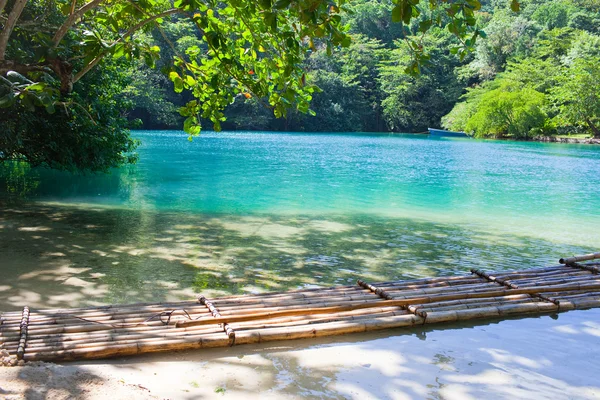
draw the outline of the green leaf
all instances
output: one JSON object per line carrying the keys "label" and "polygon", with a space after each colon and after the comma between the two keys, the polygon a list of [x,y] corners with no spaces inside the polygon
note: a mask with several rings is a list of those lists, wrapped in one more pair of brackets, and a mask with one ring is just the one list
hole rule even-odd
{"label": "green leaf", "polygon": [[125,46],[123,43],[120,43],[116,44],[113,50],[113,56],[116,60],[117,59],[124,56],[125,54]]}
{"label": "green leaf", "polygon": [[45,105],[46,113],[47,111],[50,115],[51,114],[55,113],[55,107],[53,103],[51,104],[50,104],[46,106]]}
{"label": "green leaf", "polygon": [[432,25],[432,21],[430,20],[424,20],[419,23],[419,31],[424,33],[428,31]]}
{"label": "green leaf", "polygon": [[46,84],[42,83],[34,83],[36,84],[30,85],[27,88],[28,92],[29,91],[41,92],[42,91],[47,87]]}
{"label": "green leaf", "polygon": [[480,1],[476,0],[466,0],[467,4],[475,11],[477,11],[481,9],[481,5]]}
{"label": "green leaf", "polygon": [[143,56],[145,64],[150,68],[154,68],[155,66],[155,61],[151,54],[149,53],[144,53]]}
{"label": "green leaf", "polygon": [[190,129],[196,124],[196,118],[194,117],[189,117],[185,119],[183,128],[186,133],[190,133]]}
{"label": "green leaf", "polygon": [[64,3],[60,8],[62,14],[66,16],[67,16],[70,14],[71,10],[71,4],[69,3]]}
{"label": "green leaf", "polygon": [[190,75],[186,75],[185,80],[186,84],[191,87],[196,85],[196,80]]}
{"label": "green leaf", "polygon": [[27,83],[29,84],[33,84],[33,82],[24,76],[19,73],[15,71],[8,71],[6,74],[7,79],[13,83],[23,84]]}
{"label": "green leaf", "polygon": [[264,17],[266,25],[268,25],[272,30],[276,30],[277,28],[277,18],[275,13],[269,12],[264,12]]}
{"label": "green leaf", "polygon": [[409,24],[412,17],[413,9],[413,8],[408,1],[404,3],[403,14],[403,22],[408,25]]}
{"label": "green leaf", "polygon": [[284,9],[288,7],[290,5],[291,1],[292,0],[278,0],[273,6],[273,8],[278,9]]}
{"label": "green leaf", "polygon": [[13,92],[11,90],[9,93],[2,97],[0,97],[0,108],[6,108],[10,107],[14,104],[15,100],[15,96]]}
{"label": "green leaf", "polygon": [[519,12],[520,10],[520,4],[518,0],[512,0],[510,6],[512,11],[515,12]]}
{"label": "green leaf", "polygon": [[178,77],[173,80],[174,85],[174,89],[176,93],[180,93],[182,92],[184,88],[184,84],[182,79],[179,77]]}
{"label": "green leaf", "polygon": [[401,22],[403,18],[403,12],[402,5],[396,5],[392,10],[392,22]]}

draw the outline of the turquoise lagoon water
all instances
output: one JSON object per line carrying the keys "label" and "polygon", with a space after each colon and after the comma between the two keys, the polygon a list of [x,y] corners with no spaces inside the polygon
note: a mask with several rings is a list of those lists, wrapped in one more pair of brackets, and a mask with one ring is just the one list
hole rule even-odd
{"label": "turquoise lagoon water", "polygon": [[[46,304],[75,304],[189,297],[191,292],[240,293],[348,283],[360,277],[376,280],[463,273],[473,267],[495,270],[517,269],[555,263],[558,257],[597,250],[600,245],[600,148],[595,146],[458,139],[435,139],[419,135],[238,132],[206,133],[190,142],[181,131],[140,131],[133,134],[142,141],[139,163],[102,175],[79,175],[15,166],[5,167],[0,174],[0,257],[7,276],[17,283],[7,286],[3,300],[14,304],[30,299]],[[64,283],[71,279],[72,297],[63,297]]]}

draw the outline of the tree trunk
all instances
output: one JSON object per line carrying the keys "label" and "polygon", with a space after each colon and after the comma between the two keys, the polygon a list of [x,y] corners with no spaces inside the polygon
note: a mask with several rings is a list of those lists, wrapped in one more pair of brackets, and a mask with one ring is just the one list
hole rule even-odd
{"label": "tree trunk", "polygon": [[76,11],[71,13],[67,19],[54,35],[53,40],[54,47],[57,47],[72,25],[76,23],[80,19],[81,19],[86,12],[94,8],[99,6],[104,0],[93,0],[84,5]]}
{"label": "tree trunk", "polygon": [[3,29],[0,33],[0,61],[3,61],[5,58],[5,54],[9,39],[14,28],[28,0],[16,0],[11,11],[8,16],[5,24]]}
{"label": "tree trunk", "polygon": [[58,76],[61,82],[60,87],[60,91],[63,96],[68,94],[72,92],[74,82],[73,75],[73,66],[69,63],[60,59],[59,57],[54,59],[50,60],[52,69]]}
{"label": "tree trunk", "polygon": [[588,118],[586,118],[586,122],[592,131],[594,136],[594,138],[600,138],[600,131],[598,127],[596,127],[594,123]]}

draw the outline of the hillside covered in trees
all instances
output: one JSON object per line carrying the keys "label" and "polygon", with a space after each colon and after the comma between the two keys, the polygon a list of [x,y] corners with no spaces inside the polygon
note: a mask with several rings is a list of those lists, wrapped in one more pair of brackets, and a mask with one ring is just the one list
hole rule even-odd
{"label": "hillside covered in trees", "polygon": [[[238,96],[225,112],[224,129],[315,131],[376,131],[423,132],[429,126],[469,132],[477,137],[529,137],[534,135],[577,134],[600,136],[600,3],[593,0],[523,0],[518,12],[511,10],[509,1],[499,0],[482,2],[482,8],[474,15],[486,34],[485,40],[478,39],[471,52],[462,52],[459,41],[449,30],[434,27],[424,35],[418,30],[425,17],[414,19],[409,28],[391,21],[392,3],[378,0],[358,0],[350,3],[352,12],[343,15],[353,41],[348,47],[336,49],[330,57],[325,46],[318,46],[306,60],[307,79],[323,90],[314,94],[310,107],[315,113],[290,112],[286,118],[279,119],[255,97]],[[159,69],[151,69],[142,64],[127,72],[128,85],[123,95],[134,107],[129,117],[141,119],[143,128],[180,128],[182,121],[176,111],[187,100],[173,92],[170,81],[161,74]],[[184,21],[167,24],[168,38],[182,51],[197,39]],[[430,60],[421,66],[420,74],[406,73],[413,61],[411,43],[422,45]],[[155,32],[149,40],[164,41],[164,37]]]}
{"label": "hillside covered in trees", "polygon": [[103,170],[134,161],[136,144],[128,129],[182,129],[192,136],[204,129],[299,131],[372,131],[423,132],[430,126],[465,131],[477,137],[502,137],[525,138],[535,135],[578,134],[600,136],[600,2],[596,0],[462,0],[437,2],[421,0],[320,0],[310,1],[277,0],[219,2],[210,0],[0,0],[0,160],[23,160],[31,164],[71,170]]}

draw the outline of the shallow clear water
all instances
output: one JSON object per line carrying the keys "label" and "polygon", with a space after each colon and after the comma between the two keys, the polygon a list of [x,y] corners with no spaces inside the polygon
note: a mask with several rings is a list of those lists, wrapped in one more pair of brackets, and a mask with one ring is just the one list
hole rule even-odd
{"label": "shallow clear water", "polygon": [[[200,291],[208,296],[349,283],[361,278],[371,281],[466,273],[473,267],[489,270],[519,269],[554,263],[561,256],[597,251],[600,245],[600,147],[516,142],[430,139],[423,136],[331,134],[230,133],[206,134],[190,143],[181,132],[135,132],[142,141],[139,164],[105,174],[81,176],[12,164],[0,169],[0,310],[14,310],[26,305],[37,308],[185,299]],[[411,328],[325,339],[143,357],[102,366],[114,370],[121,387],[125,382],[150,388],[157,397],[214,396],[215,387],[226,388],[228,397],[315,398],[443,398],[447,399],[598,398],[600,391],[597,380],[600,308],[541,317]]]}
{"label": "shallow clear water", "polygon": [[5,166],[0,173],[0,267],[5,278],[1,297],[3,309],[30,300],[47,306],[189,297],[193,292],[240,293],[346,283],[359,278],[377,280],[463,273],[474,267],[490,270],[512,269],[553,263],[561,256],[597,250],[600,240],[600,147],[587,146],[460,139],[436,139],[415,135],[250,133],[206,133],[190,142],[181,131],[135,132],[142,141],[139,164],[113,171],[110,175],[76,175],[15,165]]}

